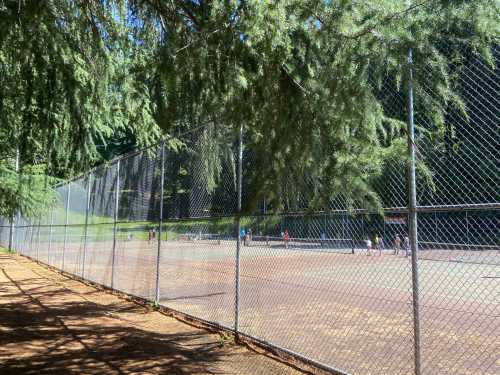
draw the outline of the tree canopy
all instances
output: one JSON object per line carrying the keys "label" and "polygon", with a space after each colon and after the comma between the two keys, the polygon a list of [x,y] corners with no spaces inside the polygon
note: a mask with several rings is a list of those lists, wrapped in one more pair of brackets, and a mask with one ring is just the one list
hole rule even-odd
{"label": "tree canopy", "polygon": [[[204,126],[210,128],[211,149],[228,147],[243,124],[246,147],[252,150],[253,173],[248,174],[250,193],[255,200],[265,195],[270,199],[299,191],[308,191],[310,202],[325,202],[341,191],[352,202],[376,202],[377,198],[370,181],[374,174],[380,174],[386,155],[405,153],[399,138],[404,137],[404,112],[391,112],[381,90],[382,82],[389,81],[396,92],[404,89],[408,50],[412,48],[414,56],[414,83],[421,116],[430,119],[437,132],[442,130],[446,112],[451,108],[461,111],[465,108],[455,83],[464,54],[477,53],[492,63],[491,46],[498,42],[498,3],[494,0],[457,1],[441,0],[412,1],[372,0],[363,1],[295,0],[272,1],[252,0],[46,0],[0,0],[0,165],[0,182],[12,177],[15,154],[19,147],[22,173],[48,175],[63,178],[72,176],[130,147],[150,144],[163,135],[174,142],[178,134]],[[10,196],[19,197],[18,188],[8,183]],[[316,182],[313,190],[305,186],[312,178]],[[218,168],[209,168],[209,173],[217,173]]]}

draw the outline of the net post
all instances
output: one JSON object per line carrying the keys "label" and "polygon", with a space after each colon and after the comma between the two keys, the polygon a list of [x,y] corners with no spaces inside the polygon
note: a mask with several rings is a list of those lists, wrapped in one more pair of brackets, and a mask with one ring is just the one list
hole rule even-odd
{"label": "net post", "polygon": [[234,329],[237,337],[239,333],[239,323],[240,301],[240,263],[241,241],[241,222],[242,200],[242,168],[243,146],[243,125],[240,125],[238,143],[238,170],[237,191],[237,220],[236,224],[237,234],[236,250],[235,269],[235,304]]}
{"label": "net post", "polygon": [[120,173],[120,158],[117,162],[116,180],[115,191],[114,213],[113,234],[112,260],[111,269],[111,289],[114,289],[115,269],[116,250],[117,230],[118,213],[119,205],[119,197],[120,181],[119,177]]}
{"label": "net post", "polygon": [[421,369],[420,332],[419,278],[418,261],[417,217],[416,182],[416,177],[415,156],[416,152],[414,119],[413,104],[413,73],[412,69],[413,61],[413,53],[411,47],[408,51],[407,63],[408,61],[408,91],[407,100],[408,132],[407,136],[409,161],[408,166],[408,205],[409,237],[411,249],[412,290],[413,308],[414,349],[414,371],[415,375],[421,375]]}
{"label": "net post", "polygon": [[165,149],[165,143],[166,142],[162,141],[160,147],[161,166],[160,179],[160,197],[159,218],[158,241],[157,247],[156,268],[155,293],[155,303],[158,305],[160,302],[160,284],[159,286],[160,278],[160,267],[161,245],[163,218],[164,190]]}
{"label": "net post", "polygon": [[87,190],[86,211],[85,219],[84,240],[84,244],[82,264],[82,277],[84,280],[85,276],[85,272],[86,252],[87,248],[88,226],[88,219],[90,207],[90,196],[92,177],[92,172],[90,172],[88,176],[87,185]]}
{"label": "net post", "polygon": [[61,269],[64,270],[65,268],[65,254],[67,242],[67,234],[69,219],[69,207],[70,201],[71,187],[71,183],[68,183],[67,186],[66,209],[65,207],[66,214],[65,218],[64,235],[63,241],[62,258],[62,265]]}

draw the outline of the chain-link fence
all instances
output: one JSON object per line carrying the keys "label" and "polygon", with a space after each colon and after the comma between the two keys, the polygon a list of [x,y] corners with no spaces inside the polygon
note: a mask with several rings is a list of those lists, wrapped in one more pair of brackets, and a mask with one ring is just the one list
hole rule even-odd
{"label": "chain-link fence", "polygon": [[[13,246],[19,253],[81,277],[155,302],[172,309],[237,332],[340,373],[375,374],[500,374],[500,281],[499,208],[500,176],[498,172],[500,105],[498,70],[472,55],[463,62],[458,84],[469,117],[452,109],[446,112],[444,136],[435,137],[433,122],[418,109],[435,95],[426,85],[415,87],[416,212],[418,237],[412,238],[406,155],[387,156],[380,172],[370,180],[382,203],[383,211],[375,213],[362,207],[348,207],[342,196],[321,210],[305,211],[307,196],[299,194],[279,207],[263,197],[252,212],[239,216],[239,196],[244,204],[252,198],[244,183],[252,174],[252,149],[240,147],[237,140],[215,142],[211,125],[186,135],[182,148],[171,150],[165,144],[125,156],[57,188],[57,204],[43,217],[29,220],[16,217]],[[389,76],[377,89],[387,117],[406,122],[408,96]],[[7,247],[11,229],[9,220],[0,220],[0,243]],[[286,188],[293,191],[296,181],[290,181]],[[500,49],[493,50],[497,63]],[[239,176],[244,190],[239,195]],[[425,77],[426,69],[414,72]],[[413,249],[412,239],[419,245]]]}

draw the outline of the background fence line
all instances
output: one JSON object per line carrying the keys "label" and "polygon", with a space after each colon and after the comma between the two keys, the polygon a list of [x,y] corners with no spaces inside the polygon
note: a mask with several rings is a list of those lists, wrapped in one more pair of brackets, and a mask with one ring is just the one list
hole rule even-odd
{"label": "background fence line", "polygon": [[[450,109],[445,118],[448,133],[441,139],[431,137],[432,121],[419,113],[419,97],[434,95],[425,87],[415,87],[415,113],[412,117],[411,84],[404,93],[390,76],[380,89],[388,117],[408,122],[407,149],[413,164],[406,165],[406,157],[387,158],[381,172],[370,181],[381,200],[382,214],[359,206],[349,207],[341,194],[321,210],[308,211],[307,191],[294,191],[296,181],[285,181],[282,208],[265,196],[252,213],[241,209],[249,198],[245,179],[252,171],[253,149],[243,146],[244,127],[233,141],[214,150],[206,147],[213,130],[210,124],[184,135],[185,148],[174,153],[164,143],[120,157],[56,188],[58,202],[45,216],[29,219],[17,214],[14,227],[8,219],[0,218],[0,244],[12,246],[19,253],[66,272],[147,300],[282,350],[336,373],[414,374],[500,374],[498,359],[500,330],[500,303],[498,299],[500,263],[499,212],[500,176],[494,162],[499,159],[500,92],[497,68],[488,67],[480,58],[471,57],[465,62],[459,82],[470,119]],[[318,184],[304,175],[305,190]],[[218,169],[214,172],[207,157],[216,158]],[[500,51],[493,49],[497,62]]]}

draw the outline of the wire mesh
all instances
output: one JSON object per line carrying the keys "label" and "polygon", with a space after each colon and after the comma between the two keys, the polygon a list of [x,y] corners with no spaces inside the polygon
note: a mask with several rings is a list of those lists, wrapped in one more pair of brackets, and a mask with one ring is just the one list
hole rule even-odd
{"label": "wire mesh", "polygon": [[119,186],[118,200],[119,204],[115,254],[114,287],[119,290],[141,297],[153,300],[155,296],[155,287],[157,252],[157,244],[149,238],[153,231],[158,232],[159,208],[161,197],[160,181],[161,175],[161,149],[155,149],[139,153],[120,161]]}
{"label": "wire mesh", "polygon": [[[462,60],[451,67],[456,71],[456,84],[467,111],[467,117],[451,105],[445,115],[445,123],[442,137],[436,137],[437,125],[427,117],[419,118],[421,130],[418,136],[419,161],[425,163],[428,173],[421,173],[418,188],[419,204],[431,207],[419,214],[419,224],[421,316],[420,322],[422,331],[421,348],[423,373],[462,374],[478,373],[491,374],[500,372],[500,365],[498,361],[500,329],[500,313],[498,276],[500,261],[498,194],[500,190],[500,175],[497,170],[500,153],[499,128],[500,120],[499,71],[469,51],[462,51]],[[426,84],[421,89],[422,95],[434,99],[438,95]],[[497,45],[492,51],[497,67],[500,60],[500,49]],[[429,66],[419,74],[431,74]]]}
{"label": "wire mesh", "polygon": [[88,185],[92,180],[92,173],[69,183],[69,196],[66,217],[66,225],[64,229],[63,248],[62,258],[63,270],[71,274],[78,276],[83,276],[86,229],[86,218],[88,199]]}
{"label": "wire mesh", "polygon": [[107,286],[111,286],[114,237],[115,210],[118,179],[118,165],[116,161],[114,164],[97,168],[92,171],[88,217],[87,220],[88,224],[87,228],[85,254],[85,278],[100,284]]}
{"label": "wire mesh", "polygon": [[8,248],[9,244],[10,230],[10,220],[4,218],[0,216],[0,246],[6,248]]}
{"label": "wire mesh", "polygon": [[[161,248],[159,303],[166,306],[227,327],[234,327],[235,285],[236,222],[234,216],[236,212],[236,182],[233,143],[221,146],[213,157],[220,162],[220,168],[212,169],[206,158],[205,141],[211,129],[199,133],[191,136],[187,142],[187,148],[180,153],[169,153],[166,160],[165,199],[166,207]],[[179,219],[172,222],[172,218]]]}
{"label": "wire mesh", "polygon": [[[499,89],[498,70],[466,50],[462,61],[450,63],[455,83],[467,109],[467,116],[450,105],[440,126],[425,111],[437,95],[424,83],[432,78],[430,66],[414,72],[423,84],[415,88],[417,165],[418,259],[420,289],[413,289],[408,217],[406,134],[400,127],[393,128],[395,140],[386,148],[387,156],[366,181],[379,196],[380,211],[350,204],[349,197],[343,192],[331,197],[323,209],[311,209],[312,196],[321,182],[305,174],[302,181],[279,181],[281,198],[271,200],[264,190],[256,204],[248,181],[260,173],[255,167],[255,151],[248,147],[243,151],[243,204],[246,214],[239,217],[237,182],[238,140],[209,125],[187,135],[180,149],[153,147],[98,168],[83,177],[56,188],[56,204],[43,216],[29,219],[16,215],[14,241],[16,251],[69,272],[133,295],[155,301],[170,308],[229,328],[348,373],[405,374],[414,372],[414,294],[419,291],[421,338],[420,345],[422,374],[499,374],[500,328],[499,280],[500,260],[499,213]],[[394,77],[388,76],[372,84],[375,96],[380,100],[387,121],[403,124],[406,116],[406,96]],[[0,244],[7,247],[10,221],[0,218]],[[493,48],[493,56],[498,64],[500,48]],[[238,237],[242,246],[237,259]]]}

